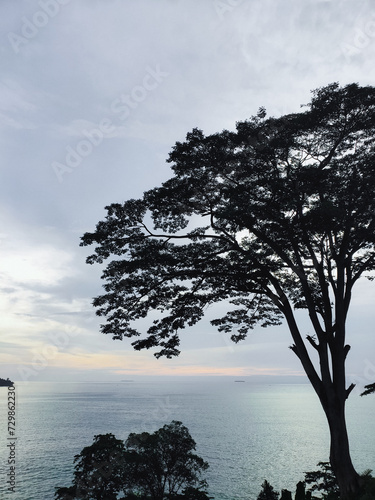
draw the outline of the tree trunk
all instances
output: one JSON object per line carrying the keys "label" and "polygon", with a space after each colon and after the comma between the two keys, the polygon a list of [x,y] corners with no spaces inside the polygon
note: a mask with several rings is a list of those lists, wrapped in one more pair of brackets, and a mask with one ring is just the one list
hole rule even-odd
{"label": "tree trunk", "polygon": [[331,441],[330,446],[330,462],[338,483],[340,491],[341,499],[345,500],[350,499],[356,499],[361,485],[361,478],[354,468],[350,455],[349,442],[345,418],[345,401],[341,402],[336,400],[334,403],[322,403],[328,421]]}

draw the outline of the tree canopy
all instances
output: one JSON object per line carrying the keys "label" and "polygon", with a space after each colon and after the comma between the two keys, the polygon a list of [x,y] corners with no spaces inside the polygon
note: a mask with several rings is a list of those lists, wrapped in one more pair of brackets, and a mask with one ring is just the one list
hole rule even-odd
{"label": "tree canopy", "polygon": [[171,424],[166,425],[151,434],[144,432],[139,434],[131,433],[126,442],[126,448],[130,451],[131,465],[128,476],[135,487],[136,492],[145,497],[149,496],[154,500],[163,500],[167,492],[171,499],[182,492],[189,494],[193,491],[197,492],[194,498],[207,498],[203,490],[208,484],[200,477],[208,467],[208,463],[194,453],[196,445],[187,428],[178,421],[172,421]]}
{"label": "tree canopy", "polygon": [[267,480],[265,480],[262,485],[262,489],[257,498],[257,500],[278,500],[279,496],[278,492],[274,491],[274,489]]}
{"label": "tree canopy", "polygon": [[99,435],[95,436],[93,444],[83,449],[74,459],[75,465],[74,479],[71,487],[57,487],[55,498],[59,500],[93,499],[102,500],[115,500],[119,498],[128,500],[140,498],[147,500],[163,500],[167,498],[171,500],[209,500],[206,491],[207,483],[202,477],[208,466],[207,462],[194,453],[196,445],[187,428],[180,421],[173,421],[152,433],[131,433],[125,443],[111,434]]}
{"label": "tree canopy", "polygon": [[[340,306],[348,310],[353,285],[363,273],[374,269],[374,148],[373,143],[375,90],[371,87],[348,86],[342,89],[336,84],[314,91],[312,102],[305,112],[267,119],[263,108],[254,118],[237,124],[237,132],[225,131],[205,137],[197,128],[187,135],[186,142],[176,144],[169,157],[175,175],[161,186],[145,193],[143,198],[109,206],[106,220],[99,223],[95,232],[84,234],[82,245],[98,244],[95,253],[88,258],[89,264],[115,257],[104,272],[106,294],[94,299],[99,315],[108,317],[102,331],[120,339],[140,335],[131,323],[156,310],[167,315],[151,323],[147,338],[133,342],[135,349],[162,346],[158,355],[178,355],[178,330],[201,319],[208,304],[229,299],[236,307],[224,317],[213,322],[226,332],[235,329],[234,340],[241,340],[258,321],[264,326],[280,322],[281,314],[291,319],[290,307],[307,308],[318,336],[328,340],[335,332],[336,327],[332,312],[332,298],[340,298]],[[294,336],[296,354],[304,350],[298,337]],[[194,227],[186,232],[190,219]]]}
{"label": "tree canopy", "polygon": [[95,500],[101,500],[104,498],[108,500],[116,500],[126,484],[125,461],[125,447],[123,442],[118,439],[113,434],[109,433],[104,435],[95,435],[93,444],[82,449],[80,453],[74,457],[75,468],[73,485],[69,487],[61,487],[56,489],[55,498],[59,500],[92,499]]}
{"label": "tree canopy", "polygon": [[[321,402],[331,427],[340,420],[345,435],[344,404],[354,385],[346,387],[345,362],[350,346],[346,344],[346,320],[355,282],[375,269],[375,216],[375,147],[374,138],[375,116],[375,87],[333,83],[312,92],[312,99],[301,111],[276,118],[267,116],[263,108],[248,120],[236,123],[236,129],[206,136],[198,128],[187,134],[186,141],[176,143],[168,157],[174,175],[159,187],[146,192],[142,198],[108,206],[106,219],[98,223],[96,230],[83,236],[81,245],[96,245],[95,251],[86,261],[91,264],[110,260],[103,273],[105,293],[93,300],[98,314],[106,318],[101,330],[116,339],[132,336],[134,349],[160,348],[154,355],[171,357],[179,354],[179,332],[185,327],[194,325],[204,316],[207,306],[221,302],[228,305],[228,313],[211,321],[220,331],[227,332],[235,342],[242,341],[256,324],[266,327],[286,321],[292,337],[291,348],[298,357]],[[307,335],[302,331],[295,313],[297,309],[305,309],[314,333]],[[331,458],[336,473],[341,452],[331,447]],[[147,331],[143,325],[149,316],[150,322]],[[316,357],[310,354],[311,346]]]}

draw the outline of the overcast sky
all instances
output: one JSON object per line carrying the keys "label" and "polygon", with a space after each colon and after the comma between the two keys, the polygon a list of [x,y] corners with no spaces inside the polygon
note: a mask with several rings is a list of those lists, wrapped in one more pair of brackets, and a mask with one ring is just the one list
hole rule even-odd
{"label": "overcast sky", "polygon": [[[99,321],[91,304],[93,297],[101,293],[100,269],[84,263],[90,249],[79,247],[79,238],[105,216],[105,205],[137,197],[170,177],[170,167],[165,161],[174,143],[195,126],[208,133],[234,128],[236,121],[247,119],[264,105],[271,116],[298,111],[301,104],[309,102],[311,90],[332,82],[375,84],[375,4],[370,1],[346,0],[1,0],[0,7],[1,44],[0,124],[1,128],[0,269],[1,336],[0,341],[0,376],[21,380],[122,380],[141,374],[226,374],[236,376],[256,374],[302,375],[299,362],[288,346],[291,342],[286,326],[265,330],[258,328],[243,344],[235,345],[205,322],[182,335],[182,355],[174,360],[156,360],[150,352],[133,352],[129,341],[115,341],[99,332]],[[373,332],[375,321],[375,283],[358,283],[350,317],[349,342],[353,342],[348,364],[351,375],[363,381],[375,376],[375,342]]]}

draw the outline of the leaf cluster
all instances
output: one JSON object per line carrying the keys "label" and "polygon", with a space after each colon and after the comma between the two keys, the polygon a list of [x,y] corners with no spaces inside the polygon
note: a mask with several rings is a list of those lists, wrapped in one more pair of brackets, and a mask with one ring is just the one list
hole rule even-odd
{"label": "leaf cluster", "polygon": [[364,386],[365,390],[360,395],[362,396],[371,394],[375,393],[375,383],[373,383]]}

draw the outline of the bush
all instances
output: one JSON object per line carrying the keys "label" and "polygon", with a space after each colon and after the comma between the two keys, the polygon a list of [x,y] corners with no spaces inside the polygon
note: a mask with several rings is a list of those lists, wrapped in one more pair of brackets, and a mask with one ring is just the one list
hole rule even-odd
{"label": "bush", "polygon": [[[319,470],[305,473],[305,481],[297,483],[294,500],[340,500],[339,488],[331,466],[329,462],[318,462]],[[371,471],[369,470],[362,474],[363,484],[359,496],[358,495],[352,500],[375,500],[375,478],[371,476]],[[274,491],[272,486],[266,481],[264,481],[261,492],[258,497],[258,500],[273,500],[278,498],[279,493]],[[286,490],[282,490],[280,500],[292,500],[292,495],[290,491]],[[315,496],[316,492],[319,496]]]}

